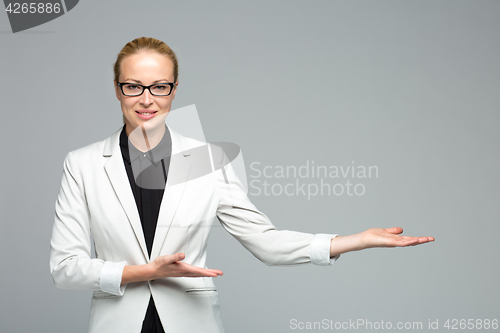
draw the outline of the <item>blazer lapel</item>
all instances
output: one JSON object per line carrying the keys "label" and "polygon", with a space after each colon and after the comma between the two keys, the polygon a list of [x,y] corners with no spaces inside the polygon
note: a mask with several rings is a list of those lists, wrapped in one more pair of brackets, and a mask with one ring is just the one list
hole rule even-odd
{"label": "blazer lapel", "polygon": [[181,201],[191,169],[192,165],[188,158],[191,153],[184,137],[169,128],[171,137],[172,147],[172,151],[167,178],[167,182],[161,204],[153,244],[151,256],[151,260],[157,257],[160,253],[166,239],[178,206]]}
{"label": "blazer lapel", "polygon": [[103,155],[109,157],[109,159],[104,166],[109,179],[134,231],[136,238],[140,245],[145,258],[149,263],[149,258],[141,223],[133,193],[130,186],[119,145],[119,137],[121,132],[121,128],[105,141],[105,145]]}

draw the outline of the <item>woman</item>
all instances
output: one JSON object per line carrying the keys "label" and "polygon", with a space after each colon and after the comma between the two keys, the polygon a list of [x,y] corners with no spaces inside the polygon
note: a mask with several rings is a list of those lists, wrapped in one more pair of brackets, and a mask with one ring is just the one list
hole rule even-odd
{"label": "woman", "polygon": [[[129,42],[119,53],[114,67],[116,96],[120,102],[126,124],[107,139],[70,152],[65,158],[61,189],[57,200],[51,243],[50,269],[56,286],[65,289],[94,290],[91,306],[89,332],[223,332],[217,292],[211,278],[223,275],[220,270],[206,268],[206,245],[211,225],[215,218],[255,256],[269,265],[287,265],[311,262],[320,265],[330,265],[343,253],[373,247],[409,246],[434,241],[433,237],[410,237],[401,235],[402,228],[370,229],[359,234],[344,236],[277,231],[267,217],[251,204],[223,151],[218,147],[185,137],[168,128],[165,123],[178,87],[178,66],[175,54],[166,44],[156,39],[142,37]],[[91,258],[91,236],[94,241],[97,258]],[[208,164],[211,172],[203,171]]]}

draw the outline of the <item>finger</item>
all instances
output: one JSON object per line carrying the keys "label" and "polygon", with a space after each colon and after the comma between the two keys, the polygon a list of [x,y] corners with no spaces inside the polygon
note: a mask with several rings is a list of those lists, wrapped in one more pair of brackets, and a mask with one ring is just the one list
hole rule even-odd
{"label": "finger", "polygon": [[205,269],[206,271],[217,274],[218,275],[223,275],[223,272],[221,270],[213,269]]}
{"label": "finger", "polygon": [[175,259],[174,261],[181,261],[185,259],[185,254],[183,253],[177,253],[173,255]]}
{"label": "finger", "polygon": [[215,276],[222,275],[222,272],[218,270],[208,269],[201,268],[197,267],[194,267],[192,271],[193,274],[201,274],[205,276]]}
{"label": "finger", "polygon": [[222,271],[217,270],[203,269],[198,270],[200,271],[193,272],[191,273],[193,277],[216,277],[223,274]]}
{"label": "finger", "polygon": [[401,234],[403,231],[403,229],[399,227],[392,227],[390,228],[384,229],[388,232],[392,234]]}
{"label": "finger", "polygon": [[401,239],[396,241],[397,246],[401,246],[402,247],[414,245],[419,244],[419,238],[414,237],[410,237],[406,239]]}
{"label": "finger", "polygon": [[420,241],[423,243],[430,242],[434,241],[434,238],[432,237],[420,237]]}
{"label": "finger", "polygon": [[388,240],[392,241],[393,244],[395,244],[395,246],[401,246],[402,244],[411,243],[418,241],[418,238],[409,236],[405,236],[394,234],[388,236]]}
{"label": "finger", "polygon": [[170,265],[168,264],[172,264],[176,262],[184,259],[184,254],[182,253],[175,253],[177,254],[169,255],[165,255],[161,256],[154,260],[161,260],[162,265],[165,264]]}
{"label": "finger", "polygon": [[214,277],[221,275],[223,275],[223,272],[219,270],[215,269],[203,269],[204,273],[210,274],[210,276],[216,276]]}
{"label": "finger", "polygon": [[223,272],[219,270],[210,270],[213,272],[218,276],[222,276],[223,274]]}
{"label": "finger", "polygon": [[414,243],[412,242],[416,240],[417,240],[417,243],[424,243],[434,241],[434,237],[415,237],[398,235],[394,235],[395,239],[399,241],[406,241]]}
{"label": "finger", "polygon": [[421,236],[419,237],[412,237],[414,238],[418,238],[420,242],[430,242],[435,240],[434,237],[430,236]]}
{"label": "finger", "polygon": [[154,260],[161,260],[161,264],[164,265],[170,265],[180,261],[184,260],[185,256],[183,253],[175,253],[177,254],[170,255],[166,255],[159,257],[156,259]]}
{"label": "finger", "polygon": [[413,237],[416,241],[408,245],[413,246],[417,245],[422,244],[433,241],[435,239],[432,237]]}
{"label": "finger", "polygon": [[415,238],[416,237],[407,236],[395,235],[396,238],[397,236],[399,240],[408,241],[414,240]]}
{"label": "finger", "polygon": [[183,264],[181,266],[186,274],[190,274],[194,276],[207,276],[216,277],[219,275],[223,275],[223,272],[219,270],[213,269],[203,268],[195,266],[185,263],[178,263],[179,265]]}

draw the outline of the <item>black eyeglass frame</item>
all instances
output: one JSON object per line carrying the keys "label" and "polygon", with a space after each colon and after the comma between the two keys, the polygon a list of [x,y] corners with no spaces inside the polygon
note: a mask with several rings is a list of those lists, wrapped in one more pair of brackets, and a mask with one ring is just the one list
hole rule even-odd
{"label": "black eyeglass frame", "polygon": [[[121,91],[124,96],[133,97],[141,96],[147,88],[151,94],[151,95],[161,97],[165,97],[170,95],[174,89],[175,83],[166,82],[164,83],[159,83],[148,86],[146,86],[136,83],[127,82],[123,82],[121,83],[117,83],[117,84],[120,88]],[[142,91],[140,94],[136,95],[128,95],[124,93],[123,89],[123,85],[126,85],[124,84],[128,84],[142,87]],[[170,86],[170,90],[168,94],[166,95],[158,95],[153,93],[150,88],[159,85],[168,85]]]}

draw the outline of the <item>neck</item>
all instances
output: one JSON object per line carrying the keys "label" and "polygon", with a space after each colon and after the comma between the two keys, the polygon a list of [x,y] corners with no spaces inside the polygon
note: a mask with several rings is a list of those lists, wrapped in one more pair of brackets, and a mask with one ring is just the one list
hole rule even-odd
{"label": "neck", "polygon": [[152,128],[146,128],[143,125],[139,126],[132,130],[127,123],[125,130],[129,140],[137,149],[143,152],[149,151],[159,144],[165,132],[165,127],[164,123],[160,123],[160,125]]}

